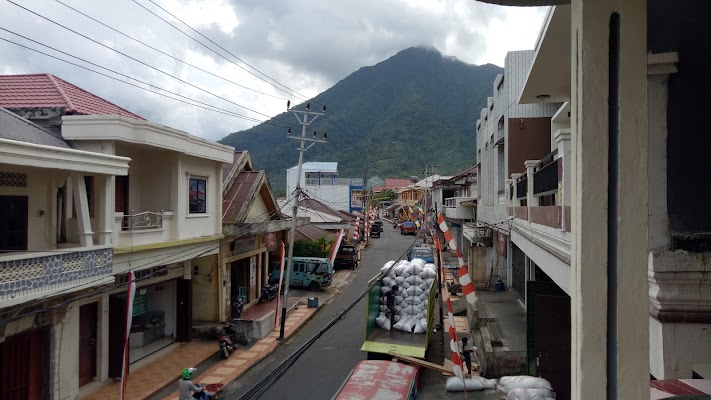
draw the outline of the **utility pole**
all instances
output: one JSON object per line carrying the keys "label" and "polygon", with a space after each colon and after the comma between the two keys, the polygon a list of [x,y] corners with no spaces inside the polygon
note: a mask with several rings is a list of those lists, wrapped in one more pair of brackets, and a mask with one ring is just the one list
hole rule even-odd
{"label": "utility pole", "polygon": [[[299,157],[297,173],[296,188],[294,192],[292,219],[290,230],[288,254],[288,260],[286,269],[286,273],[281,320],[280,333],[278,339],[283,341],[285,330],[285,325],[287,310],[288,291],[290,282],[290,277],[292,266],[293,253],[298,209],[302,192],[300,185],[304,152],[317,143],[325,143],[327,138],[327,133],[324,133],[323,139],[318,139],[315,130],[312,138],[306,138],[306,129],[317,117],[326,113],[326,106],[324,105],[321,112],[314,112],[310,111],[310,101],[306,105],[306,110],[291,110],[299,122],[302,126],[302,132],[301,137],[295,137],[291,136],[291,128],[288,129],[287,138],[300,140],[300,147],[296,149],[299,151]],[[287,111],[289,109],[291,102],[287,100]],[[312,143],[307,147],[304,146],[307,141]],[[303,120],[299,118],[299,114],[303,114]],[[309,121],[309,115],[313,117]]]}
{"label": "utility pole", "polygon": [[363,204],[364,226],[364,233],[366,245],[367,246],[369,242],[369,217],[368,213],[369,207],[369,200],[367,194],[367,166],[364,171],[363,192]]}

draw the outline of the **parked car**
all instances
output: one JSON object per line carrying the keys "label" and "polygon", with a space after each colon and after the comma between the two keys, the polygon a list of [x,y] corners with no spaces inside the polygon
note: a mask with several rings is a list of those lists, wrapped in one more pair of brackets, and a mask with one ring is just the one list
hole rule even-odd
{"label": "parked car", "polygon": [[[306,287],[312,291],[318,291],[325,286],[329,286],[332,282],[334,272],[329,259],[325,258],[303,257],[293,257],[293,260],[290,278],[290,286],[297,287]],[[278,283],[279,279],[279,269],[274,269],[271,274],[269,280],[271,284]],[[284,273],[284,279],[286,276],[287,270],[285,268]]]}
{"label": "parked car", "polygon": [[400,225],[400,233],[403,235],[407,234],[411,234],[415,235],[417,232],[417,227],[415,223],[413,222],[405,222]]}
{"label": "parked car", "polygon": [[356,246],[347,244],[345,244],[340,247],[335,259],[334,264],[334,268],[344,267],[346,268],[355,269],[358,265],[358,252]]}

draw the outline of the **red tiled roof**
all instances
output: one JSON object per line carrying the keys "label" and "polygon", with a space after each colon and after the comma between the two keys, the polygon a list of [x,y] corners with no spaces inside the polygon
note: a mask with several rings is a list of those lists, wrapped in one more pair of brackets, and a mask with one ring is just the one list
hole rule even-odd
{"label": "red tiled roof", "polygon": [[232,224],[239,223],[238,218],[243,217],[243,213],[249,205],[252,196],[257,195],[258,191],[257,185],[261,182],[263,171],[242,171],[236,176],[223,200],[223,214],[222,218],[223,224]]}
{"label": "red tiled roof", "polygon": [[233,167],[235,163],[237,163],[239,159],[242,155],[242,151],[235,151],[233,157],[233,162],[231,163],[224,163],[222,168],[223,172],[223,180],[226,180]]}
{"label": "red tiled roof", "polygon": [[386,178],[385,181],[385,188],[388,189],[397,189],[406,187],[412,184],[412,183],[409,179],[403,178]]}
{"label": "red tiled roof", "polygon": [[373,185],[372,190],[374,193],[378,193],[385,189],[385,186],[374,186]]}
{"label": "red tiled roof", "polygon": [[340,218],[345,222],[350,222],[356,218],[353,214],[343,211],[335,209],[319,201],[312,198],[302,199],[299,206],[314,210],[318,213],[334,216]]}
{"label": "red tiled roof", "polygon": [[64,108],[66,114],[95,115],[119,115],[144,121],[144,118],[74,85],[50,74],[31,74],[29,75],[0,75],[0,107],[11,108],[40,108],[51,107]]}

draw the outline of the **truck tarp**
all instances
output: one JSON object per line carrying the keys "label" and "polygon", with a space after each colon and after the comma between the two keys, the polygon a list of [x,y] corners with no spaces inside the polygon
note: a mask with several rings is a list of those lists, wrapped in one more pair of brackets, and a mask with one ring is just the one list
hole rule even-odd
{"label": "truck tarp", "polygon": [[424,359],[432,331],[438,281],[434,279],[429,291],[429,299],[427,315],[427,332],[423,334],[418,334],[400,331],[395,329],[387,331],[376,326],[376,319],[380,312],[380,303],[382,282],[383,274],[381,273],[370,280],[369,285],[375,284],[370,291],[366,304],[366,325],[365,340],[361,350],[365,352],[387,354],[392,351],[397,353],[403,355]]}

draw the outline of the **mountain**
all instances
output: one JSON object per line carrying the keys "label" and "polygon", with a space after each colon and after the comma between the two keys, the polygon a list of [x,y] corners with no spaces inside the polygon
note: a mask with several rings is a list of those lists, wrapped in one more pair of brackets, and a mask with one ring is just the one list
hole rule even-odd
{"label": "mountain", "polygon": [[[436,172],[440,174],[452,174],[474,164],[476,155],[475,129],[474,124],[491,93],[493,80],[504,69],[491,64],[477,66],[464,63],[454,58],[445,56],[434,48],[408,48],[373,66],[363,67],[312,99],[312,110],[321,110],[321,104],[327,104],[327,115],[319,117],[308,129],[307,136],[312,137],[314,129],[321,136],[324,131],[328,131],[328,142],[316,144],[305,153],[304,161],[338,161],[340,177],[406,177],[424,174],[423,165],[436,164],[440,166]],[[284,195],[285,190],[285,169],[298,164],[298,141],[286,139],[287,128],[263,123],[250,129],[230,134],[219,141],[240,150],[249,150],[257,168],[266,170],[275,193]],[[285,112],[267,122],[284,126],[292,124],[292,136],[301,135],[301,129],[292,113]],[[296,109],[305,109],[303,104]]]}

